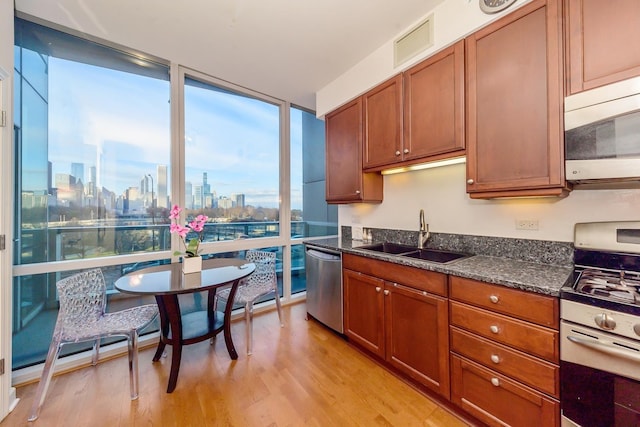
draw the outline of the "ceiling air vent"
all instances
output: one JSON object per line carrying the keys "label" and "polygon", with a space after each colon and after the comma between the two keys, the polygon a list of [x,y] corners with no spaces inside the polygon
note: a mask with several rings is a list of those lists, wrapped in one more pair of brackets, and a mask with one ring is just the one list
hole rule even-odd
{"label": "ceiling air vent", "polygon": [[394,41],[394,68],[397,67],[416,55],[433,45],[433,14],[430,14],[425,20],[409,31]]}

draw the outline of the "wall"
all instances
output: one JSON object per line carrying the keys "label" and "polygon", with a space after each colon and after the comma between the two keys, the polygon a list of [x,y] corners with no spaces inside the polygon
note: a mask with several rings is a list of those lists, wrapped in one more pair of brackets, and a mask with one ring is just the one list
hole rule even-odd
{"label": "wall", "polygon": [[[384,202],[379,205],[344,205],[339,207],[339,225],[410,230],[418,230],[418,212],[423,207],[431,230],[436,232],[572,242],[574,223],[613,220],[640,220],[640,190],[575,190],[565,199],[472,200],[467,196],[465,186],[465,164],[387,176],[384,179]],[[323,115],[386,79],[503,15],[529,2],[519,1],[500,15],[485,15],[479,9],[477,0],[447,0],[434,9],[434,46],[397,69],[393,69],[393,40],[391,40],[317,93],[317,115]],[[516,230],[515,225],[517,219],[538,219],[538,231]],[[410,27],[400,31],[398,35],[404,34]],[[423,16],[416,23],[423,21]]]}
{"label": "wall", "polygon": [[[473,200],[467,196],[465,183],[466,179],[465,164],[437,168],[384,176],[384,201],[378,205],[361,204],[343,205],[339,207],[339,225],[358,226],[418,231],[418,211],[424,208],[426,220],[432,232],[573,242],[573,225],[578,222],[621,220],[640,220],[640,190],[575,190],[565,199],[551,198],[494,200]],[[518,219],[538,220],[539,230],[516,230],[515,226]]]}
{"label": "wall", "polygon": [[[446,0],[428,14],[417,19],[414,24],[398,32],[397,36],[390,40],[342,75],[324,87],[316,93],[316,114],[320,117],[390,77],[408,68],[421,60],[450,45],[490,22],[513,11],[531,0],[519,0],[513,5],[501,13],[490,15],[485,14],[479,9],[478,0]],[[393,68],[393,42],[433,13],[434,33],[434,45],[397,67]]]}

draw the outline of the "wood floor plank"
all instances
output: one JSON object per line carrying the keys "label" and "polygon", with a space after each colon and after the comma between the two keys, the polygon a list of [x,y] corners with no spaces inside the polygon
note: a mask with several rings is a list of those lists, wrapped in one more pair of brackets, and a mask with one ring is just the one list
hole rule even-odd
{"label": "wood floor plank", "polygon": [[34,423],[26,422],[37,384],[18,387],[19,404],[0,426],[66,427],[137,426],[153,427],[248,426],[272,427],[291,426],[401,426],[460,427],[468,425],[352,347],[341,337],[314,321],[305,321],[305,304],[284,307],[285,328],[280,328],[275,311],[258,315],[254,319],[254,351],[252,356],[246,356],[245,326],[243,321],[234,322],[232,329],[239,360],[231,361],[221,336],[211,345],[205,342],[185,347],[177,387],[173,393],[167,395],[166,388],[171,360],[170,355],[155,363],[151,362],[155,348],[141,349],[139,357],[140,377],[138,401],[130,401],[127,356],[101,362],[95,367],[89,367],[53,377],[39,420]]}

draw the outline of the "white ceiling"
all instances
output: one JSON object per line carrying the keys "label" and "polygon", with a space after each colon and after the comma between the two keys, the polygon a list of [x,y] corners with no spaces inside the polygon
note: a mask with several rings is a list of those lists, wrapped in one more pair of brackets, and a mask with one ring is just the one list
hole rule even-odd
{"label": "white ceiling", "polygon": [[304,107],[315,109],[315,93],[381,46],[406,30],[444,0],[155,0],[59,0],[53,1],[31,0],[15,0],[15,7],[18,11],[189,67],[196,70]]}

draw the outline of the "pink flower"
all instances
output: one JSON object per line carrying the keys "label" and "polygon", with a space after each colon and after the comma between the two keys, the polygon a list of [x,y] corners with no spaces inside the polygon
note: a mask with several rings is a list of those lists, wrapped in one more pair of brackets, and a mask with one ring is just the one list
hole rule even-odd
{"label": "pink flower", "polygon": [[180,213],[182,209],[177,205],[173,205],[170,211],[169,219],[178,219]]}
{"label": "pink flower", "polygon": [[[198,215],[184,226],[178,224],[179,217],[182,210],[178,205],[173,205],[170,211],[169,217],[172,221],[170,225],[170,232],[175,233],[179,235],[186,250],[184,253],[176,251],[174,255],[198,256],[199,245],[202,240],[203,236],[202,236],[208,217],[202,214]],[[192,238],[187,241],[186,237],[190,232],[194,232],[198,234],[197,238]]]}
{"label": "pink flower", "polygon": [[171,224],[170,227],[170,232],[173,233],[177,233],[180,237],[184,239],[190,230],[188,227],[185,227],[178,224]]}

